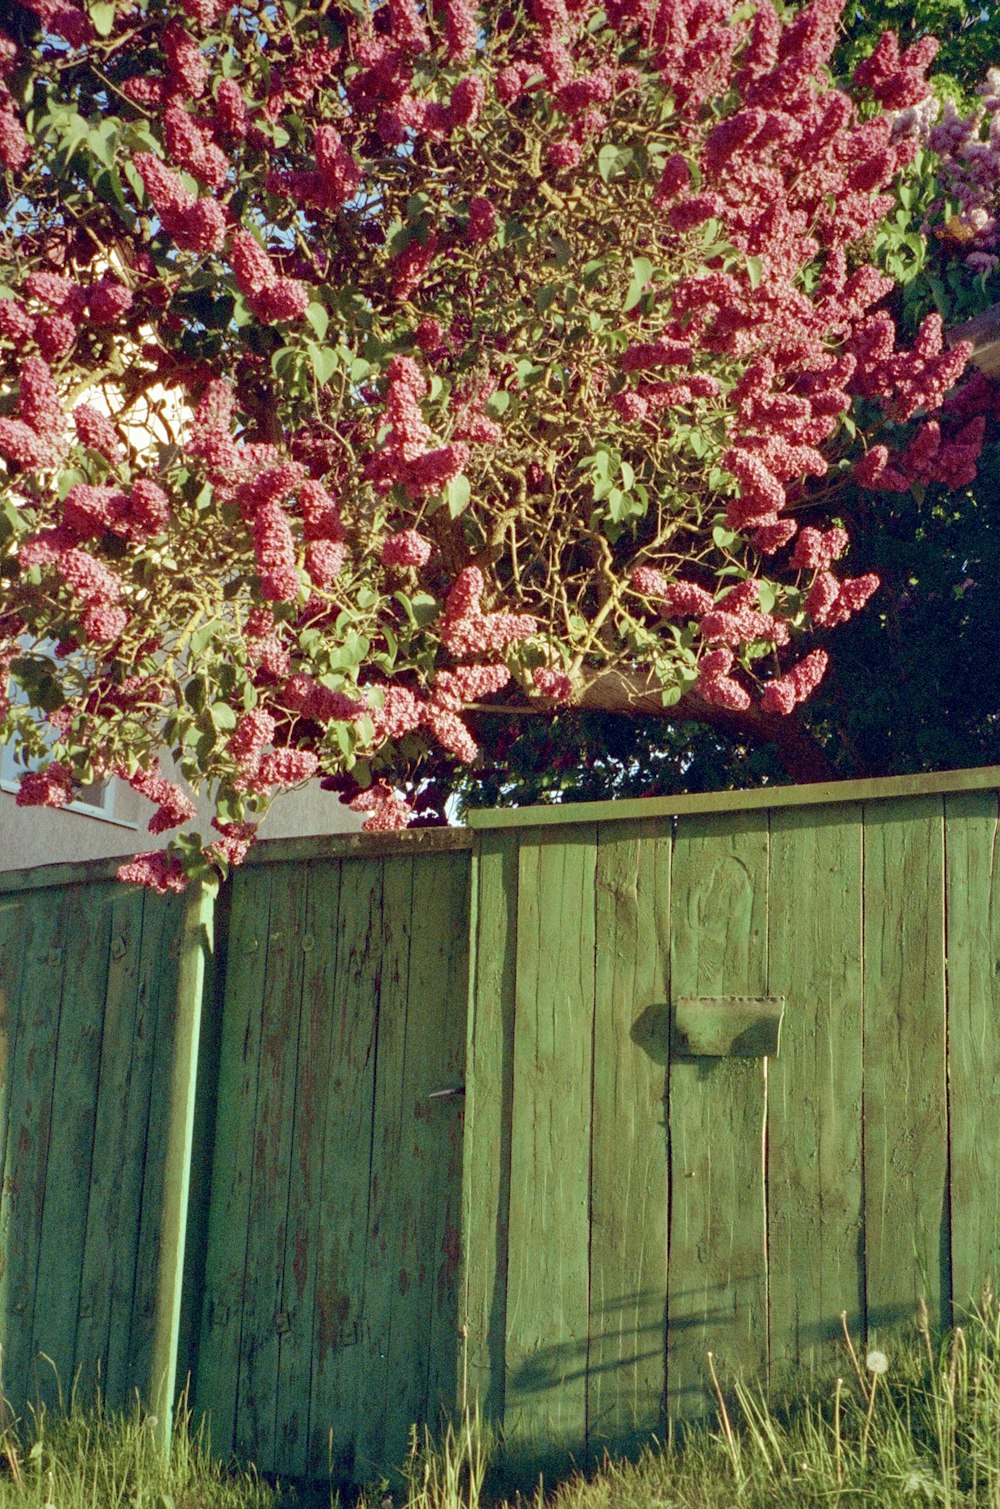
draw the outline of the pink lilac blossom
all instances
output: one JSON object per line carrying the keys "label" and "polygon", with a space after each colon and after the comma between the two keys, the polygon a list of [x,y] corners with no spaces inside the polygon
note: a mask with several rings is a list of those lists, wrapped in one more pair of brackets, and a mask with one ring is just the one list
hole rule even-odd
{"label": "pink lilac blossom", "polygon": [[216,817],[212,817],[211,824],[222,837],[203,852],[211,859],[217,857],[233,868],[242,864],[249,849],[256,840],[258,825],[252,822],[235,822],[223,823]]}
{"label": "pink lilac blossom", "polygon": [[789,714],[795,706],[806,700],[821,680],[827,668],[828,656],[825,650],[817,649],[809,653],[783,676],[768,683],[761,698],[761,707],[766,712],[775,712],[785,715]]}
{"label": "pink lilac blossom", "polygon": [[58,570],[64,581],[82,601],[88,604],[114,604],[120,599],[122,592],[122,582],[107,566],[76,546],[62,551],[58,558]]}
{"label": "pink lilac blossom", "polygon": [[836,526],[825,532],[811,527],[801,529],[789,563],[792,568],[813,570],[826,569],[846,551],[849,541],[846,531]]}
{"label": "pink lilac blossom", "polygon": [[422,720],[423,725],[427,727],[441,746],[463,763],[472,764],[479,756],[479,747],[461,719],[454,711],[435,702],[431,702],[424,705]]}
{"label": "pink lilac blossom", "polygon": [[374,726],[374,744],[378,746],[387,739],[397,741],[418,728],[423,718],[424,704],[409,688],[393,683],[379,689],[383,692],[383,706],[368,702],[368,712]]}
{"label": "pink lilac blossom", "polygon": [[67,315],[59,314],[41,315],[34,323],[34,337],[42,357],[49,363],[57,362],[70,353],[76,343],[77,327],[75,321]]}
{"label": "pink lilac blossom", "polygon": [[248,785],[248,789],[259,794],[264,794],[272,788],[288,788],[312,778],[319,768],[319,757],[312,751],[302,749],[282,748],[264,756]]}
{"label": "pink lilac blossom", "polygon": [[322,589],[329,588],[338,578],[347,559],[348,551],[345,543],[322,538],[307,542],[305,554],[305,569],[314,585]]}
{"label": "pink lilac blossom", "polygon": [[266,501],[256,510],[253,523],[254,549],[260,572],[261,593],[267,598],[276,601],[294,601],[298,595],[299,580],[295,559],[295,543],[288,518],[280,504]]}
{"label": "pink lilac blossom", "polygon": [[147,827],[151,833],[156,834],[180,825],[195,816],[196,809],[192,801],[182,789],[162,776],[157,768],[146,770],[140,768],[128,778],[128,785],[158,806]]}
{"label": "pink lilac blossom", "polygon": [[492,653],[500,655],[514,644],[531,636],[537,629],[537,621],[531,615],[499,613],[482,614],[479,604],[486,586],[479,567],[466,567],[459,575],[446,601],[445,612],[440,621],[442,642],[452,655],[459,659],[476,659]]}
{"label": "pink lilac blossom", "polygon": [[82,402],[74,408],[72,416],[77,435],[82,444],[98,452],[111,462],[117,461],[122,456],[122,446],[113,422],[106,416],[92,406]]}
{"label": "pink lilac blossom", "polygon": [[464,667],[453,671],[442,671],[438,673],[433,684],[431,700],[437,705],[457,712],[470,703],[484,701],[506,686],[510,680],[510,671],[505,665],[489,664]]}
{"label": "pink lilac blossom", "polygon": [[169,86],[172,92],[190,100],[198,99],[205,92],[210,74],[210,67],[194,41],[179,22],[171,21],[162,29],[161,40],[167,63]]}
{"label": "pink lilac blossom", "polygon": [[437,0],[436,10],[443,12],[443,23],[447,53],[450,62],[456,63],[468,61],[474,54],[478,33],[475,7],[470,0]]}
{"label": "pink lilac blossom", "polygon": [[289,708],[316,722],[326,723],[332,720],[345,721],[355,721],[366,712],[364,703],[342,691],[325,686],[307,673],[300,672],[289,678],[282,690],[284,701]]}
{"label": "pink lilac blossom", "polygon": [[222,205],[213,199],[197,198],[163,162],[152,154],[140,152],[134,155],[133,162],[141,176],[149,199],[166,233],[171,236],[178,248],[196,253],[217,252],[222,249],[226,228],[226,213]]}
{"label": "pink lilac blossom", "polygon": [[388,567],[414,567],[419,568],[425,565],[431,554],[431,542],[413,529],[398,532],[385,540],[381,550],[382,564]]}
{"label": "pink lilac blossom", "polygon": [[86,607],[81,616],[81,628],[86,638],[90,643],[100,645],[111,644],[121,636],[129,622],[129,614],[120,606],[97,602]]}
{"label": "pink lilac blossom", "polygon": [[17,346],[30,339],[33,333],[34,322],[33,318],[19,301],[11,298],[1,298],[0,303],[0,334]]}
{"label": "pink lilac blossom", "polygon": [[74,785],[73,773],[69,768],[57,762],[51,762],[41,771],[31,771],[21,776],[15,800],[17,806],[35,806],[39,805],[57,808],[63,807],[72,800]]}
{"label": "pink lilac blossom", "polygon": [[116,872],[118,880],[151,889],[160,894],[183,892],[188,884],[188,878],[179,859],[174,856],[169,856],[163,851],[152,851],[134,857],[131,861],[121,865]]}
{"label": "pink lilac blossom", "polygon": [[217,130],[224,137],[240,140],[246,137],[250,123],[250,119],[247,104],[239,87],[234,80],[224,79],[219,82],[216,93],[215,124]]}
{"label": "pink lilac blossom", "polygon": [[272,714],[262,708],[255,708],[246,712],[238,719],[234,730],[227,743],[228,752],[239,762],[256,755],[264,746],[271,742],[276,728],[276,721]]}
{"label": "pink lilac blossom", "polygon": [[382,783],[358,794],[347,804],[352,811],[370,814],[362,826],[365,831],[376,832],[396,831],[407,827],[414,808],[397,792]]}
{"label": "pink lilac blossom", "polygon": [[699,664],[699,677],[695,688],[705,702],[734,711],[745,711],[751,704],[751,696],[745,688],[728,674],[733,665],[734,658],[731,650],[725,648],[715,650],[703,656]]}
{"label": "pink lilac blossom", "polygon": [[554,668],[546,667],[538,667],[533,671],[532,678],[535,688],[541,695],[558,704],[566,704],[572,700],[573,684],[569,675]]}
{"label": "pink lilac blossom", "polygon": [[190,173],[209,188],[220,189],[225,184],[230,165],[225,153],[214,143],[210,130],[191,115],[176,96],[168,102],[163,115],[164,135],[168,153],[176,165]]}

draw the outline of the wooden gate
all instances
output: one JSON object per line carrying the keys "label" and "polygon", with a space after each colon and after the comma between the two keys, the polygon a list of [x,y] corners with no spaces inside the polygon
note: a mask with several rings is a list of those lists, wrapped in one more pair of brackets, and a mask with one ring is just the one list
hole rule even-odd
{"label": "wooden gate", "polygon": [[[994,1174],[1000,1109],[1000,925],[997,791],[947,791],[952,777],[921,777],[912,797],[903,781],[614,805],[565,812],[474,815],[480,831],[466,1138],[464,1314],[468,1377],[491,1418],[502,1424],[511,1458],[552,1471],[662,1434],[666,1419],[713,1412],[705,1354],[712,1352],[721,1378],[778,1376],[790,1365],[835,1360],[844,1312],[855,1337],[909,1322],[923,1298],[934,1323],[946,1323],[1000,1272],[1000,1184]],[[714,1028],[783,1009],[779,1052],[751,1032],[702,1032],[698,1043],[681,1031],[693,1013]]]}
{"label": "wooden gate", "polygon": [[208,1232],[191,1289],[204,1295],[194,1361],[194,1405],[209,1416],[213,1446],[285,1475],[366,1479],[405,1456],[410,1424],[438,1420],[440,1406],[453,1406],[456,1392],[458,1266],[470,852],[456,851],[253,864],[238,872],[232,884],[217,1057],[213,1152],[206,1216],[191,1224]]}

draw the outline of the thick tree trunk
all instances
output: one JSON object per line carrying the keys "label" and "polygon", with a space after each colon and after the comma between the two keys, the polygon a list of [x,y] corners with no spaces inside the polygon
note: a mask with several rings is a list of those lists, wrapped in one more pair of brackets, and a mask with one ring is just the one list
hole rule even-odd
{"label": "thick tree trunk", "polygon": [[785,771],[797,784],[833,781],[839,778],[822,749],[796,716],[766,713],[755,707],[739,713],[708,703],[694,691],[669,708],[662,706],[659,686],[650,679],[621,672],[608,672],[589,682],[577,705],[583,709],[629,716],[659,717],[672,722],[689,720],[704,723],[731,737],[759,744],[774,743]]}

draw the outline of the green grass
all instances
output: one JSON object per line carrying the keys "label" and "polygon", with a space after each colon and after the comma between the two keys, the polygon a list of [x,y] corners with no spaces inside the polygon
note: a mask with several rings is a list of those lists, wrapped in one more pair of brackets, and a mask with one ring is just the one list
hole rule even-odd
{"label": "green grass", "polygon": [[[717,1418],[631,1463],[607,1461],[597,1470],[518,1500],[519,1509],[732,1509],[781,1509],[785,1506],[813,1506],[817,1509],[913,1509],[930,1504],[950,1509],[1000,1509],[1000,1308],[988,1297],[982,1310],[935,1345],[925,1321],[908,1344],[901,1341],[858,1354],[848,1334],[828,1376],[769,1399],[753,1387],[721,1378],[716,1382]],[[169,1464],[161,1460],[149,1422],[138,1412],[127,1419],[73,1408],[65,1418],[38,1412],[16,1422],[8,1411],[0,1423],[0,1509],[247,1509],[329,1509],[339,1503],[335,1491],[322,1485],[308,1490],[263,1482],[253,1471],[213,1462],[204,1439],[181,1410]],[[393,1509],[486,1509],[506,1502],[501,1491],[502,1455],[473,1418],[449,1429],[436,1447],[414,1434],[412,1451],[392,1492]],[[386,1483],[362,1493],[356,1509],[375,1509],[388,1500]]]}

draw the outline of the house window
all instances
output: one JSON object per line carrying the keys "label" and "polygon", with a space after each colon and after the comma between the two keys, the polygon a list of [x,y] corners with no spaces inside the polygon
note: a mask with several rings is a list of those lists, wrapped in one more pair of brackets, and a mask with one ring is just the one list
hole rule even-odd
{"label": "house window", "polygon": [[[106,780],[92,782],[77,789],[74,799],[62,809],[84,814],[129,827],[137,826],[116,816],[115,807],[118,782],[114,777]],[[22,775],[28,770],[38,768],[38,761],[24,762],[23,756],[16,756],[13,744],[4,742],[0,747],[0,790],[16,794]],[[24,705],[27,699],[17,682],[11,679],[8,689],[11,703]]]}

